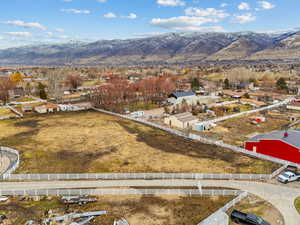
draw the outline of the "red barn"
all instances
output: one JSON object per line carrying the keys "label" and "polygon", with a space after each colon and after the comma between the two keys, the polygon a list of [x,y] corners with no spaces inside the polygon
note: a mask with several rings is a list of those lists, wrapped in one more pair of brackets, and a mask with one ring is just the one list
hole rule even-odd
{"label": "red barn", "polygon": [[258,135],[252,138],[245,143],[245,149],[255,152],[270,156],[281,159],[296,163],[300,163],[300,131],[295,131],[290,130],[288,131],[275,131],[265,134]]}

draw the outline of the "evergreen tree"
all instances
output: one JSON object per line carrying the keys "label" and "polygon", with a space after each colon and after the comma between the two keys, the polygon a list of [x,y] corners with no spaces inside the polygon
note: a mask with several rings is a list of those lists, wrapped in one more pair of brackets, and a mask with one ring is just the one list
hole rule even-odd
{"label": "evergreen tree", "polygon": [[287,84],[284,78],[282,77],[278,79],[276,83],[277,89],[280,90],[287,90],[288,88]]}
{"label": "evergreen tree", "polygon": [[228,78],[227,77],[224,81],[224,87],[225,89],[229,89],[230,87],[230,83]]}
{"label": "evergreen tree", "polygon": [[193,90],[199,89],[200,85],[200,83],[198,79],[197,78],[193,78],[192,83],[191,81],[191,86]]}

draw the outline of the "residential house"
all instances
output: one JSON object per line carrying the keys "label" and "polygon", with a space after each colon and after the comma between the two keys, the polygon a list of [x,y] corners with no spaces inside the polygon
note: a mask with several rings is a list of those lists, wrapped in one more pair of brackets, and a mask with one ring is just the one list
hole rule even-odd
{"label": "residential house", "polygon": [[222,94],[224,95],[222,96],[229,97],[235,99],[239,99],[243,97],[246,93],[245,91],[237,91],[227,90],[223,90]]}
{"label": "residential house", "polygon": [[60,111],[60,110],[57,104],[48,103],[43,105],[37,106],[34,107],[34,111],[41,114],[50,113],[56,112]]}
{"label": "residential house", "polygon": [[187,112],[184,113],[182,113],[174,115],[169,116],[164,119],[164,123],[170,126],[181,128],[181,129],[190,128],[196,123],[200,120],[196,117],[191,114],[193,113]]}
{"label": "residential house", "polygon": [[265,106],[266,106],[266,103],[264,102],[258,101],[251,99],[243,98],[239,100],[241,102],[239,103],[251,105],[252,106],[258,108]]}
{"label": "residential house", "polygon": [[287,105],[287,109],[296,110],[300,111],[300,98],[297,99],[293,101],[289,104]]}
{"label": "residential house", "polygon": [[168,102],[174,104],[174,105],[179,104],[180,104],[185,100],[188,104],[193,103],[197,103],[197,99],[198,99],[196,95],[193,91],[183,91],[181,92],[175,92],[170,95],[168,99]]}

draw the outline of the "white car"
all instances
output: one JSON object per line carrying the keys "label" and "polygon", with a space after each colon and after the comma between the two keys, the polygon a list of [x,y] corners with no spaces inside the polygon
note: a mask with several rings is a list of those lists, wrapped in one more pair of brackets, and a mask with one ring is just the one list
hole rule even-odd
{"label": "white car", "polygon": [[278,181],[286,184],[286,183],[295,181],[300,180],[300,174],[297,174],[293,172],[287,171],[289,172],[286,172],[278,176],[277,179]]}

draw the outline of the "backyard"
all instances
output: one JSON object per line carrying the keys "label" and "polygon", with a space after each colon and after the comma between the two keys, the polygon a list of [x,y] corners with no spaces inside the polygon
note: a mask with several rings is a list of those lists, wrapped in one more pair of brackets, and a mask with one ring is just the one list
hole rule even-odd
{"label": "backyard", "polygon": [[227,143],[239,146],[243,146],[245,141],[249,139],[250,137],[260,133],[264,133],[282,129],[283,126],[289,124],[289,121],[282,119],[273,118],[269,117],[266,117],[266,122],[256,125],[252,124],[250,118],[254,115],[246,115],[248,116],[243,116],[230,119],[217,123],[216,127],[209,131],[201,133],[205,136],[215,139],[223,140],[226,144]]}
{"label": "backyard", "polygon": [[6,146],[19,150],[21,154],[21,164],[17,173],[53,173],[114,172],[192,172],[215,173],[270,173],[280,167],[277,164],[257,159],[228,150],[175,136],[160,130],[119,118],[95,112],[83,112],[79,113],[65,113],[27,117],[23,119],[0,121],[0,146]]}
{"label": "backyard", "polygon": [[113,224],[114,219],[126,218],[131,225],[138,225],[142,224],[147,225],[167,225],[171,224],[186,225],[195,225],[233,199],[233,196],[226,196],[228,197],[218,196],[205,197],[197,196],[190,197],[184,196],[160,196],[103,196],[99,197],[97,202],[85,205],[84,206],[72,205],[68,207],[60,202],[58,198],[46,199],[39,201],[18,201],[17,199],[13,199],[9,202],[5,203],[0,203],[0,214],[5,214],[12,224],[13,225],[25,224],[26,221],[31,220],[38,221],[46,217],[47,212],[51,209],[54,214],[59,215],[63,215],[72,212],[85,212],[103,210],[107,211],[107,215],[96,217],[95,221],[91,224]]}

